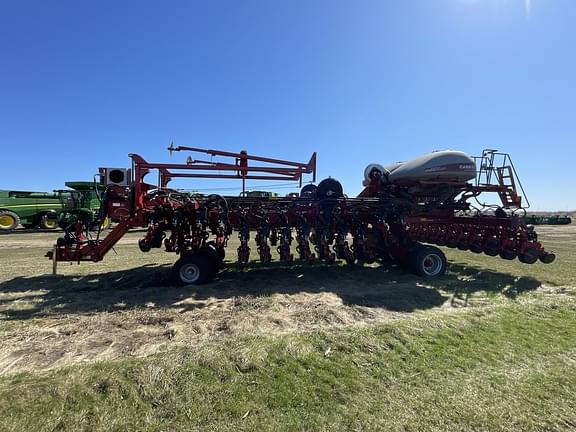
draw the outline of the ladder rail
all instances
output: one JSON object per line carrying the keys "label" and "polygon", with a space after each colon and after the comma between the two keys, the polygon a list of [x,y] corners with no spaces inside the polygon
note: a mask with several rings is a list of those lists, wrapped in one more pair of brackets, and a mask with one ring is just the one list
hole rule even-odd
{"label": "ladder rail", "polygon": [[[507,197],[502,200],[510,205],[516,205],[523,209],[530,208],[530,203],[527,197],[522,183],[511,158],[509,154],[500,152],[494,149],[484,149],[480,157],[474,157],[475,161],[479,162],[479,167],[476,180],[476,186],[480,187],[493,185],[494,176],[498,181],[499,186],[509,187],[513,190],[504,192],[498,195]],[[521,195],[519,200],[508,199],[512,194],[511,192],[518,197],[518,186]],[[511,184],[507,185],[504,181],[509,178]],[[507,168],[509,175],[504,175]],[[526,203],[521,205],[522,198]]]}

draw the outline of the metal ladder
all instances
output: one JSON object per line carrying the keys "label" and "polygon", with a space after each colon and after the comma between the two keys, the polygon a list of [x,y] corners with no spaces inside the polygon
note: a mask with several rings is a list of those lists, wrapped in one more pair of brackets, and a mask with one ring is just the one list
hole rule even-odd
{"label": "metal ladder", "polygon": [[[494,191],[498,193],[504,208],[509,208],[513,207],[520,208],[528,208],[530,205],[509,154],[499,152],[493,149],[485,149],[480,157],[475,158],[477,162],[480,161],[478,173],[476,181],[476,186],[497,186],[499,187]],[[523,197],[526,202],[526,206],[522,206]],[[518,194],[518,185],[522,194]]]}

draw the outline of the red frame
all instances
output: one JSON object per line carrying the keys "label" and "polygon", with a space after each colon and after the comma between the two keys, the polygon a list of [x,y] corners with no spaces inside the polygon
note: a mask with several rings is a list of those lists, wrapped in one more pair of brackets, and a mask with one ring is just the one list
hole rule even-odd
{"label": "red frame", "polygon": [[[242,191],[245,192],[245,180],[298,181],[301,188],[304,174],[311,174],[313,183],[316,179],[316,152],[313,153],[308,163],[295,162],[286,160],[269,158],[251,155],[244,151],[237,153],[215,150],[181,146],[175,147],[171,146],[167,149],[171,152],[187,151],[206,154],[216,157],[234,158],[234,163],[226,162],[213,162],[189,158],[186,164],[164,163],[150,163],[137,154],[130,154],[132,161],[133,182],[137,207],[142,208],[144,204],[144,199],[146,192],[157,187],[165,189],[173,178],[242,179]],[[158,187],[144,182],[144,177],[153,169],[159,169],[159,178]],[[261,162],[269,165],[250,165],[249,161]],[[222,171],[235,173],[233,174],[222,174]],[[187,172],[173,172],[172,170],[183,171]]]}

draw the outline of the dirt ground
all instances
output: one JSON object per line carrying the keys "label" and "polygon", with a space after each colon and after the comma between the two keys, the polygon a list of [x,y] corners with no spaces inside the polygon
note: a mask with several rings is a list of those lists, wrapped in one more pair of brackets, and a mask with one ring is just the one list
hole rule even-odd
{"label": "dirt ground", "polygon": [[[230,256],[215,281],[205,286],[177,287],[171,281],[171,268],[176,256],[158,249],[146,254],[140,252],[136,244],[142,233],[129,233],[101,263],[60,264],[57,276],[51,275],[52,264],[45,256],[59,234],[26,232],[0,236],[0,375],[29,370],[47,370],[74,363],[145,355],[178,346],[197,346],[231,336],[312,331],[400,319],[433,309],[441,313],[465,306],[483,306],[491,303],[493,293],[512,293],[547,288],[537,277],[521,277],[496,269],[492,271],[458,259],[444,278],[426,283],[398,267],[374,265],[360,267],[311,265],[253,264],[241,272],[232,261],[237,242],[232,240],[227,251]],[[552,241],[576,243],[576,225],[564,227],[539,227],[538,232]],[[479,255],[466,254],[478,260]],[[253,246],[252,257],[257,255]]]}

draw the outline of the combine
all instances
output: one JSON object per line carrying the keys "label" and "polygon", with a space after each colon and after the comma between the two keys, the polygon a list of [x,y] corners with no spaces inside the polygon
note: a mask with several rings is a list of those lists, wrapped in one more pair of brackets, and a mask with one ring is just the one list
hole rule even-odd
{"label": "combine", "polygon": [[[100,215],[101,220],[107,218],[120,221],[104,238],[92,233],[81,219],[70,225],[47,256],[54,261],[54,272],[58,261],[100,261],[131,228],[147,228],[139,243],[142,253],[160,247],[179,256],[173,268],[174,279],[180,284],[199,284],[208,282],[217,274],[224,259],[229,238],[235,231],[239,239],[236,255],[240,268],[250,262],[252,235],[259,260],[265,263],[272,260],[271,248],[276,248],[281,262],[289,265],[295,261],[332,263],[340,259],[351,265],[387,260],[400,264],[423,278],[442,276],[447,266],[445,255],[437,245],[533,264],[537,262],[552,263],[556,255],[544,250],[533,227],[523,222],[525,194],[509,155],[495,150],[484,150],[481,156],[473,158],[459,151],[440,151],[427,154],[409,162],[390,165],[370,164],[364,172],[363,191],[356,197],[347,197],[337,179],[327,178],[316,184],[316,153],[306,164],[251,155],[244,151],[237,153],[171,145],[168,151],[210,155],[210,160],[197,160],[190,156],[182,164],[150,163],[137,154],[131,154],[132,169],[100,168],[101,179],[105,186]],[[256,196],[246,193],[233,197],[216,195],[194,196],[168,188],[173,178],[240,179],[245,192],[246,180],[299,181],[301,192],[287,196]],[[498,196],[498,205],[481,204],[479,196],[490,193]],[[145,178],[153,171],[157,173],[157,184],[146,183]],[[305,175],[311,176],[312,183],[302,186]]]}
{"label": "combine", "polygon": [[94,220],[99,213],[100,202],[98,198],[98,191],[94,188],[98,186],[91,182],[66,182],[65,184],[69,189],[56,190],[52,192],[41,192],[19,191],[0,190],[0,232],[9,233],[16,229],[20,224],[27,229],[39,227],[48,231],[60,227],[64,228],[70,216],[82,213],[87,216],[92,215]]}

